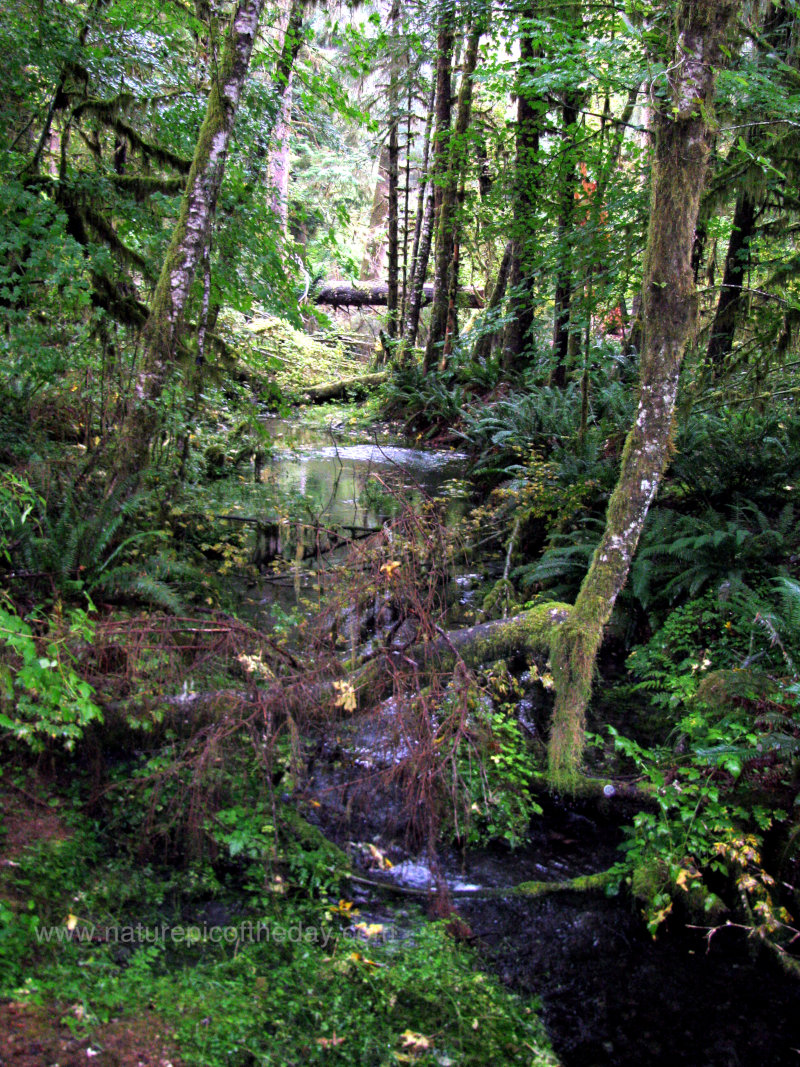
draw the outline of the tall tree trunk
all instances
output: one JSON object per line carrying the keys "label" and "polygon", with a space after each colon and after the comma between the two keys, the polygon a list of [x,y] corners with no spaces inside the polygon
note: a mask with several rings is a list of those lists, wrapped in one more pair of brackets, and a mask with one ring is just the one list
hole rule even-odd
{"label": "tall tree trunk", "polygon": [[178,218],[156,287],[149,315],[143,331],[143,350],[134,392],[137,401],[124,420],[120,430],[115,478],[136,478],[147,463],[148,450],[160,423],[159,400],[174,364],[193,281],[207,242],[224,171],[229,142],[243,85],[247,74],[264,0],[240,0],[232,18],[217,77],[212,84],[204,120],[199,135]]}
{"label": "tall tree trunk", "polygon": [[712,325],[707,352],[707,359],[715,375],[719,374],[726,358],[732,350],[743,286],[749,264],[749,254],[750,244],[755,230],[756,200],[751,191],[742,189],[737,199],[725,263],[722,285],[715,315]]}
{"label": "tall tree trunk", "polygon": [[388,217],[389,167],[389,145],[383,145],[378,160],[378,170],[369,222],[368,237],[360,270],[360,280],[365,281],[382,282],[386,250],[386,222]]}
{"label": "tall tree trunk", "polygon": [[434,82],[431,88],[424,135],[422,168],[419,189],[411,267],[411,282],[406,319],[404,325],[404,344],[412,348],[416,343],[423,292],[431,247],[434,212],[434,202],[433,195],[428,188],[429,181],[428,172],[430,146],[433,123],[436,86]]}
{"label": "tall tree trunk", "polygon": [[459,94],[456,124],[452,136],[445,170],[439,172],[441,200],[437,219],[436,240],[436,260],[434,283],[434,301],[432,306],[430,329],[425,352],[424,369],[430,371],[438,354],[445,361],[447,337],[454,334],[456,327],[451,318],[455,313],[455,304],[450,298],[457,288],[459,220],[459,192],[468,158],[467,137],[471,116],[473,76],[477,62],[480,40],[486,24],[481,21],[471,27],[464,59]]}
{"label": "tall tree trunk", "polygon": [[[449,247],[443,247],[440,241],[441,218],[445,184],[448,180],[451,121],[452,66],[455,41],[455,5],[453,0],[439,0],[436,79],[435,130],[432,175],[432,185],[434,214],[433,225],[436,231],[436,251],[434,269],[434,298],[431,315],[431,330],[435,319],[439,324],[439,343],[442,339],[446,314],[447,266],[449,262]],[[433,368],[434,354],[429,335],[424,358],[424,368],[426,372]],[[443,239],[447,241],[448,235],[442,234]]]}
{"label": "tall tree trunk", "polygon": [[390,57],[389,86],[388,101],[389,107],[388,170],[388,215],[387,238],[388,247],[387,270],[388,297],[387,302],[387,334],[392,341],[398,336],[399,318],[399,201],[398,196],[399,172],[399,77],[395,52],[397,45],[397,30],[400,12],[399,0],[394,0],[389,16],[392,53]]}
{"label": "tall tree trunk", "polygon": [[566,387],[570,347],[570,317],[573,288],[573,253],[577,175],[574,143],[580,97],[579,93],[567,93],[562,108],[562,125],[561,136],[562,146],[559,182],[556,248],[557,263],[554,302],[553,345],[553,368],[551,374],[551,384],[560,388]]}
{"label": "tall tree trunk", "polygon": [[280,18],[284,25],[280,42],[280,56],[274,79],[275,88],[278,96],[278,109],[272,134],[267,167],[267,179],[270,192],[272,210],[279,221],[282,233],[286,236],[288,229],[289,154],[293,97],[293,75],[294,65],[303,41],[303,21],[305,0],[291,0]]}
{"label": "tall tree trunk", "polygon": [[[527,77],[534,75],[541,51],[534,39],[532,27],[525,27],[523,22],[523,33],[520,40],[520,59],[517,92],[517,112],[514,173],[512,243],[508,282],[511,293],[508,307],[509,317],[503,340],[503,367],[508,372],[512,371],[531,343],[534,323],[533,292],[535,284],[534,249],[537,236],[537,211],[540,191],[539,146],[542,123],[547,111],[547,105],[534,98],[526,84]],[[539,0],[531,0],[525,14],[529,21],[539,15]]]}
{"label": "tall tree trunk", "polygon": [[668,91],[653,82],[655,147],[651,183],[650,223],[644,273],[645,344],[640,363],[640,393],[637,417],[626,439],[619,478],[609,503],[605,530],[568,620],[553,635],[551,652],[556,688],[556,701],[549,747],[549,775],[554,786],[570,788],[579,777],[585,739],[585,714],[590,696],[593,670],[605,627],[626,577],[651,503],[668,459],[680,369],[685,347],[696,325],[697,301],[691,266],[692,245],[710,148],[715,75],[727,30],[740,5],[739,0],[681,0],[674,25],[673,55],[667,57]]}
{"label": "tall tree trunk", "polygon": [[[505,296],[508,282],[513,252],[513,242],[509,241],[506,245],[493,290],[486,306],[486,312],[484,319],[489,318],[500,306]],[[491,355],[494,334],[493,330],[484,328],[473,348],[473,359],[479,362],[487,360]]]}

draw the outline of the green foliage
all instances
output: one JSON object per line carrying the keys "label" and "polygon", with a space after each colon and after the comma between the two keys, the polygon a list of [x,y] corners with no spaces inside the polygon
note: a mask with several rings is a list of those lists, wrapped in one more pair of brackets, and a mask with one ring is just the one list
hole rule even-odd
{"label": "green foliage", "polygon": [[93,627],[85,611],[73,609],[63,619],[58,611],[49,619],[44,633],[35,634],[31,625],[12,611],[0,606],[0,728],[40,751],[48,739],[63,742],[68,749],[72,749],[88,724],[103,717],[94,699],[94,688],[75,671],[76,647],[92,643]]}
{"label": "green foliage", "polygon": [[[485,677],[486,691],[469,691],[466,695],[468,711],[463,727],[459,718],[456,734],[441,732],[435,739],[444,784],[451,780],[454,786],[446,801],[452,812],[453,831],[467,843],[477,845],[493,840],[503,840],[513,848],[524,842],[532,816],[543,811],[531,794],[534,772],[530,751],[515,717],[516,703],[521,695],[519,685],[502,664]],[[454,727],[454,721],[445,720],[445,726]]]}
{"label": "green foliage", "polygon": [[[662,752],[646,749],[609,727],[617,747],[649,782],[656,809],[638,812],[622,846],[626,858],[616,867],[619,878],[625,880],[643,905],[643,914],[653,936],[673,909],[673,900],[680,900],[692,915],[713,919],[726,909],[714,886],[721,892],[724,884],[719,877],[734,876],[771,933],[779,930],[789,916],[777,901],[772,877],[761,866],[760,851],[764,836],[774,822],[786,819],[785,811],[760,804],[747,804],[734,795],[729,783],[738,777],[739,765],[729,754],[717,751],[711,760],[699,745],[694,751],[694,758],[677,763]],[[740,741],[718,725],[715,730],[716,737]],[[743,848],[750,849],[746,864],[738,863]],[[754,735],[750,751],[753,758],[757,755]],[[701,719],[694,720],[702,730]]]}
{"label": "green foliage", "polygon": [[[338,897],[297,895],[285,878],[264,876],[243,893],[237,882],[222,885],[206,866],[194,865],[180,873],[143,864],[121,853],[119,837],[110,848],[92,826],[78,817],[73,837],[27,849],[2,877],[18,903],[0,905],[0,995],[24,997],[28,1003],[82,1004],[79,1032],[99,1036],[103,1022],[147,1009],[157,1012],[173,1030],[183,1059],[208,1065],[303,1062],[371,1065],[410,1055],[420,1064],[451,1062],[549,1065],[555,1063],[532,1005],[508,992],[477,968],[477,959],[449,936],[443,927],[405,909],[397,922],[359,922],[358,910]],[[276,847],[264,809],[255,817],[243,806],[217,811],[219,838],[255,864],[270,849],[272,861],[291,871],[286,848],[301,852],[297,842]],[[203,917],[210,890],[217,899],[218,925]]]}
{"label": "green foliage", "polygon": [[464,387],[459,384],[453,371],[426,374],[420,366],[412,362],[396,368],[383,388],[384,403],[387,414],[402,413],[409,428],[418,427],[429,437],[446,427],[451,427],[462,418],[465,395]]}

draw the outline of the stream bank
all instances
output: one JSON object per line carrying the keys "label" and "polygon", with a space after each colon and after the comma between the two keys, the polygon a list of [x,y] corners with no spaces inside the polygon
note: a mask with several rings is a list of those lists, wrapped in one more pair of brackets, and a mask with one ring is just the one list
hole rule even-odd
{"label": "stream bank", "polygon": [[[515,851],[499,847],[469,852],[439,848],[435,857],[408,849],[402,821],[402,800],[380,773],[404,757],[403,743],[393,736],[393,713],[390,701],[371,717],[352,723],[316,748],[311,776],[304,793],[312,820],[348,851],[367,882],[386,882],[386,889],[354,882],[353,895],[366,922],[395,924],[403,936],[413,936],[406,911],[397,902],[405,891],[435,907],[435,889],[444,879],[470,942],[479,949],[486,966],[512,989],[541,998],[548,1033],[564,1067],[626,1067],[641,1063],[717,1067],[760,1067],[763,1062],[787,1067],[800,1061],[800,1021],[794,1011],[798,988],[768,960],[759,957],[744,931],[725,925],[711,937],[674,919],[655,941],[648,933],[634,903],[626,897],[606,897],[598,893],[564,892],[532,900],[497,892],[526,881],[559,882],[604,870],[617,859],[622,825],[634,815],[620,799],[604,806],[543,800],[544,814],[533,822],[525,847]],[[305,437],[296,488],[312,483],[317,500],[338,500],[332,491],[347,460],[371,472],[382,446],[353,443],[324,446]],[[416,450],[396,449],[388,465],[401,471],[406,463],[417,472],[436,467],[442,458]],[[353,522],[358,483],[355,473],[343,499]],[[523,720],[529,711],[523,699],[517,711]]]}

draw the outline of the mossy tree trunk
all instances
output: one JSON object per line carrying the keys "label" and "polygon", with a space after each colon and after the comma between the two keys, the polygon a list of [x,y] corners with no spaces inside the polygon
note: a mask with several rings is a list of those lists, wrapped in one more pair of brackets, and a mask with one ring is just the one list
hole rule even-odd
{"label": "mossy tree trunk", "polygon": [[577,126],[582,97],[579,92],[566,93],[562,109],[560,172],[558,179],[558,208],[556,250],[557,262],[554,301],[553,342],[553,365],[550,381],[552,385],[564,389],[567,383],[570,342],[573,332],[570,328],[573,291],[573,247],[575,239],[574,230],[576,219],[577,160],[576,156]]}
{"label": "mossy tree trunk", "polygon": [[147,463],[149,449],[160,424],[159,401],[174,366],[187,306],[198,266],[203,257],[223,177],[228,148],[241,93],[247,74],[264,0],[240,0],[232,17],[217,76],[212,85],[205,115],[200,131],[179,214],[155,290],[148,318],[143,329],[143,352],[134,390],[134,401],[120,430],[115,479],[136,479]]}
{"label": "mossy tree trunk", "polygon": [[[447,232],[442,232],[440,224],[445,187],[449,179],[449,151],[452,115],[452,70],[455,45],[455,4],[450,0],[439,0],[436,66],[435,116],[435,131],[433,149],[432,184],[433,198],[433,228],[436,233],[436,253],[434,263],[434,298],[431,313],[431,329],[436,322],[444,323],[446,315],[447,286],[446,279],[446,269],[450,258],[448,250],[442,246],[441,239],[447,236]],[[432,368],[434,360],[433,349],[429,339],[424,356],[424,368],[426,372]],[[443,325],[438,340],[443,336]],[[441,272],[444,265],[445,271],[444,278]]]}
{"label": "mossy tree trunk", "polygon": [[727,358],[732,351],[739,310],[742,305],[742,294],[750,259],[750,246],[754,234],[757,208],[755,196],[748,190],[741,190],[737,199],[725,263],[723,280],[716,312],[711,328],[707,359],[715,375],[719,375]]}
{"label": "mossy tree trunk", "polygon": [[650,222],[643,283],[645,338],[640,367],[640,392],[637,416],[626,440],[619,478],[609,503],[605,531],[568,619],[552,634],[551,655],[556,686],[556,703],[549,747],[549,776],[554,787],[569,788],[578,781],[585,740],[585,718],[597,653],[617,596],[624,584],[651,503],[668,460],[680,369],[686,345],[696,326],[697,304],[691,262],[694,233],[710,148],[715,75],[727,31],[740,5],[738,0],[680,0],[669,50],[665,49],[664,74],[652,81],[655,146],[651,182]]}

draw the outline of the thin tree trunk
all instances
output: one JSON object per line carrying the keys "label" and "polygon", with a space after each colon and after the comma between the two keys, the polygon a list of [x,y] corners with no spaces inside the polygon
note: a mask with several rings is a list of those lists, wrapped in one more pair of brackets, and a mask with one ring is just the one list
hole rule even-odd
{"label": "thin tree trunk", "polygon": [[740,0],[681,0],[675,24],[674,54],[669,58],[669,91],[653,97],[655,146],[651,183],[650,223],[644,274],[645,343],[641,358],[638,414],[626,440],[619,478],[609,503],[605,530],[568,620],[554,634],[551,651],[557,698],[549,746],[549,776],[555,787],[571,788],[579,777],[585,739],[585,714],[590,696],[594,667],[604,630],[627,575],[651,503],[656,493],[669,453],[680,368],[686,345],[696,326],[697,302],[691,266],[694,233],[710,148],[715,74],[726,34]]}
{"label": "thin tree trunk", "polygon": [[553,353],[554,363],[550,381],[552,385],[562,388],[566,387],[570,349],[570,317],[573,289],[573,250],[575,218],[575,194],[577,179],[574,143],[580,97],[578,93],[568,93],[562,108],[562,161],[560,182],[556,245],[557,266],[554,302]]}
{"label": "thin tree trunk", "polygon": [[397,28],[400,11],[399,0],[394,0],[389,16],[392,53],[390,58],[389,91],[388,186],[388,214],[387,237],[388,246],[387,271],[388,296],[387,303],[387,335],[392,340],[396,339],[399,329],[399,201],[398,196],[399,174],[399,87],[395,49],[397,42]]}
{"label": "thin tree trunk", "polygon": [[199,135],[178,218],[156,287],[148,319],[144,327],[142,361],[134,389],[136,402],[121,425],[115,478],[137,478],[147,463],[148,450],[160,424],[159,401],[173,367],[193,281],[207,241],[223,177],[229,142],[242,89],[247,74],[264,0],[240,0],[232,18],[217,77],[212,85],[205,116]]}
{"label": "thin tree trunk", "polygon": [[[540,53],[529,29],[520,38],[519,83],[517,87],[517,115],[514,174],[512,248],[508,285],[511,292],[508,308],[509,320],[504,333],[502,362],[505,372],[512,371],[531,342],[534,323],[533,296],[535,281],[533,262],[533,251],[537,235],[537,214],[540,178],[538,164],[541,126],[548,107],[532,97],[525,83],[527,74],[534,74]],[[538,16],[538,0],[533,0],[526,11],[527,18],[532,19]]]}
{"label": "thin tree trunk", "polygon": [[406,324],[405,339],[408,346],[413,347],[416,343],[419,330],[420,310],[426,302],[424,295],[425,283],[432,244],[435,214],[435,201],[434,190],[430,189],[427,194],[423,216],[412,290],[410,295],[408,316]]}
{"label": "thin tree trunk", "polygon": [[424,369],[430,371],[437,355],[441,355],[441,365],[447,358],[447,336],[453,337],[456,327],[451,316],[455,314],[455,305],[450,299],[455,273],[457,286],[458,259],[457,252],[459,222],[459,192],[467,160],[467,136],[471,115],[473,76],[477,62],[480,39],[484,31],[485,23],[481,21],[471,27],[464,60],[458,102],[457,118],[451,141],[445,170],[439,172],[441,199],[437,221],[436,244],[436,262],[434,284],[434,301],[432,306],[430,329],[425,352]]}
{"label": "thin tree trunk", "polygon": [[[413,84],[409,78],[407,100],[405,156],[404,177],[402,261],[402,270],[400,308],[398,323],[398,334],[402,338],[406,315],[408,296],[409,272],[410,200],[411,167],[412,124],[413,100]],[[410,66],[410,57],[407,53],[406,64]]]}
{"label": "thin tree trunk", "polygon": [[[513,242],[509,241],[506,245],[499,268],[497,278],[486,308],[486,319],[498,309],[503,301],[507,287],[512,259]],[[494,335],[493,331],[484,328],[473,349],[473,359],[477,361],[484,361],[490,358]]]}
{"label": "thin tree trunk", "polygon": [[447,284],[447,268],[450,258],[450,245],[443,243],[448,241],[449,234],[441,231],[441,222],[445,186],[449,178],[451,116],[452,69],[455,40],[455,5],[453,0],[440,0],[437,45],[435,131],[432,172],[434,216],[433,224],[436,231],[436,251],[434,265],[434,299],[431,315],[431,325],[423,363],[424,371],[430,371],[434,362],[434,352],[430,339],[434,329],[438,329],[437,341],[441,342],[446,314]]}
{"label": "thin tree trunk", "polygon": [[756,200],[752,193],[742,189],[737,199],[726,258],[722,284],[715,316],[712,324],[707,353],[707,359],[716,377],[720,373],[725,360],[732,350],[743,286],[749,264],[749,248],[755,230]]}
{"label": "thin tree trunk", "polygon": [[[405,346],[411,347],[415,346],[419,324],[419,315],[422,304],[422,292],[426,277],[431,244],[433,216],[433,198],[428,193],[428,171],[430,147],[433,124],[435,96],[435,82],[431,87],[423,141],[423,158],[418,197],[411,265],[411,282],[403,333]],[[426,240],[422,241],[424,232]]]}

